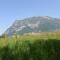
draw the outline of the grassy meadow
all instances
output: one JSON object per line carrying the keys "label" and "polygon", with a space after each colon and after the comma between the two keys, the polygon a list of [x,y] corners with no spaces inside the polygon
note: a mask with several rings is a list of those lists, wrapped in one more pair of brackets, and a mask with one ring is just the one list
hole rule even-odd
{"label": "grassy meadow", "polygon": [[4,37],[0,37],[0,60],[60,60],[60,32],[42,32],[40,33],[34,33],[30,34],[32,33],[27,34],[20,36],[22,35],[15,35],[11,37],[6,36]]}

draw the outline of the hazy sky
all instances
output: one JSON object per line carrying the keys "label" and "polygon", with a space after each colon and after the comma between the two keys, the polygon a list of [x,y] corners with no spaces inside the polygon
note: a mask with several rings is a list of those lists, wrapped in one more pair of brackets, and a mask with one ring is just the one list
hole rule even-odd
{"label": "hazy sky", "polygon": [[24,17],[37,16],[48,16],[60,18],[60,0],[0,0],[0,34],[4,32],[10,25],[11,27],[11,24],[15,21],[13,20],[21,19],[26,18]]}

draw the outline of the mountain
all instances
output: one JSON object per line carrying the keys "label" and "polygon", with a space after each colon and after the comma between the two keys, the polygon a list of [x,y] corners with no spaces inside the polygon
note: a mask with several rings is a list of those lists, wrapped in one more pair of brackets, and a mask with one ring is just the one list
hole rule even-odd
{"label": "mountain", "polygon": [[60,19],[55,18],[47,16],[38,16],[36,17],[32,17],[26,18],[22,20],[17,20],[12,24],[13,25],[9,27],[5,32],[6,34],[11,35],[16,34],[14,33],[19,34],[21,34],[33,32],[47,32],[60,31]]}

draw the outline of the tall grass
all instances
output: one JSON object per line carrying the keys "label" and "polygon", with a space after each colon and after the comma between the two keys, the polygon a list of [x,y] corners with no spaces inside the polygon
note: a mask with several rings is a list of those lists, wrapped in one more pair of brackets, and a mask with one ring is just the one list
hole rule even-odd
{"label": "tall grass", "polygon": [[55,35],[55,34],[50,35],[49,33],[49,35],[47,34],[43,35],[28,35],[20,36],[16,38],[17,37],[12,37],[0,38],[0,60],[60,60],[60,36],[59,38],[60,35],[59,34]]}

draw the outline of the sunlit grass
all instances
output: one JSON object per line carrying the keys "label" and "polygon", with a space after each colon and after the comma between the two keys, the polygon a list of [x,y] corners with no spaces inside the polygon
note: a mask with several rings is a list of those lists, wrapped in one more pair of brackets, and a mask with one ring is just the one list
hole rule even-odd
{"label": "sunlit grass", "polygon": [[0,60],[60,60],[59,57],[60,59],[60,32],[48,32],[50,33],[44,32],[39,33],[30,34],[22,35],[15,35],[11,37],[5,36],[7,37],[0,38]]}
{"label": "sunlit grass", "polygon": [[[41,39],[45,40],[54,39],[60,39],[60,32],[40,32],[42,33],[37,34],[39,33],[32,34],[28,34],[20,36],[22,35],[18,36],[17,34],[16,36],[12,37],[0,38],[0,48],[2,46],[6,46],[8,44],[12,45],[17,43],[15,42],[18,41],[24,41],[28,40],[33,42],[33,41],[37,40],[41,40]],[[17,39],[16,37],[17,36]]]}

